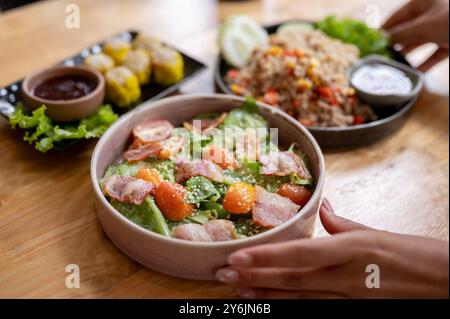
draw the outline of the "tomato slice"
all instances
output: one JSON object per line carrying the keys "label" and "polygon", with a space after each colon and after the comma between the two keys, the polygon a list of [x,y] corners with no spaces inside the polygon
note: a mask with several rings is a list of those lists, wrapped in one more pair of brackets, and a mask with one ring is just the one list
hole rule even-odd
{"label": "tomato slice", "polygon": [[222,203],[225,210],[233,214],[245,214],[249,212],[253,208],[255,199],[255,188],[247,183],[241,182],[236,182],[229,187],[225,195]]}
{"label": "tomato slice", "polygon": [[161,182],[161,179],[160,178],[157,170],[153,168],[149,168],[143,167],[144,168],[140,168],[136,175],[136,178],[142,179],[146,181],[151,183],[156,186],[157,185]]}
{"label": "tomato slice", "polygon": [[173,221],[180,221],[192,214],[193,208],[193,204],[188,204],[184,201],[185,193],[186,193],[185,189],[182,185],[175,183],[165,182],[161,182],[154,191],[154,197],[157,205],[165,217]]}
{"label": "tomato slice", "polygon": [[282,196],[288,198],[293,202],[298,205],[303,206],[308,202],[312,195],[311,191],[307,188],[303,186],[289,183],[284,183],[278,188],[277,193]]}

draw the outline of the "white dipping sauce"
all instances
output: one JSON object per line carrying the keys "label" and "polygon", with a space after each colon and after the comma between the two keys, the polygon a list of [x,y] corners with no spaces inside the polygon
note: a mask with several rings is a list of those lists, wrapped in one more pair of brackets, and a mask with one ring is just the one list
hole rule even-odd
{"label": "white dipping sauce", "polygon": [[354,72],[352,76],[352,84],[360,90],[377,95],[405,95],[411,92],[413,85],[408,76],[400,70],[391,66],[383,64],[377,64],[373,65],[363,65]]}

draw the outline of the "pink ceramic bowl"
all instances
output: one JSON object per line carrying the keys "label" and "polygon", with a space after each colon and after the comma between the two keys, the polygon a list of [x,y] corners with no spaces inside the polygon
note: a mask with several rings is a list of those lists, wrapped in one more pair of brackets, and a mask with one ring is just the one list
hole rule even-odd
{"label": "pink ceramic bowl", "polygon": [[244,102],[242,98],[228,95],[214,94],[203,94],[201,95],[181,95],[143,104],[133,111],[123,116],[107,130],[96,146],[91,161],[91,176],[96,198],[97,213],[102,226],[107,236],[122,252],[143,265],[160,272],[179,277],[194,279],[213,279],[215,271],[218,267],[225,265],[229,254],[241,248],[271,242],[276,242],[311,236],[320,202],[324,179],[324,160],[320,148],[310,133],[295,120],[284,113],[262,103],[258,103],[261,113],[270,122],[270,127],[278,128],[279,140],[282,147],[288,147],[292,142],[298,143],[310,160],[313,176],[316,182],[316,187],[311,199],[296,216],[284,224],[256,236],[233,241],[205,243],[187,241],[166,237],[145,229],[131,222],[112,207],[103,195],[99,186],[99,181],[108,165],[118,160],[129,142],[129,137],[133,128],[143,121],[151,119],[166,119],[176,126],[202,112],[223,112],[239,106]]}

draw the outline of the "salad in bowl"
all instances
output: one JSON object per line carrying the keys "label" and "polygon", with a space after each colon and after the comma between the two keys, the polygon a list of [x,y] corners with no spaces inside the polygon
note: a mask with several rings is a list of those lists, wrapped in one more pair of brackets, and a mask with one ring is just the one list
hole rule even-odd
{"label": "salad in bowl", "polygon": [[314,189],[314,180],[309,169],[308,158],[294,143],[285,151],[279,149],[274,129],[270,130],[268,122],[260,115],[254,101],[247,99],[241,106],[228,112],[218,112],[200,113],[190,121],[186,121],[179,127],[164,119],[154,119],[141,122],[132,129],[131,143],[123,153],[120,162],[108,166],[100,183],[102,191],[113,207],[131,221],[145,228],[164,236],[185,240],[209,242],[241,239],[261,233],[278,226],[292,218],[309,200]]}
{"label": "salad in bowl", "polygon": [[216,268],[225,265],[229,254],[239,249],[255,245],[311,236],[320,202],[325,175],[324,161],[320,148],[307,129],[283,112],[265,104],[234,96],[218,94],[191,94],[172,97],[150,103],[145,103],[122,117],[107,130],[96,146],[91,161],[91,176],[99,221],[106,235],[117,248],[136,261],[149,268],[174,276],[193,279],[213,279]]}

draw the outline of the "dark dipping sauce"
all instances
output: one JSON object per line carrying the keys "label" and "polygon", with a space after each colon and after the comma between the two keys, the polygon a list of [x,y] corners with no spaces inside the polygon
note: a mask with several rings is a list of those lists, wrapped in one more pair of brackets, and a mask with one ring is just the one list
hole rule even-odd
{"label": "dark dipping sauce", "polygon": [[71,100],[75,99],[80,98],[87,95],[93,91],[97,85],[97,84],[94,80],[84,76],[78,75],[66,75],[48,79],[43,82],[36,87],[34,91],[34,95],[40,98],[51,100]]}

